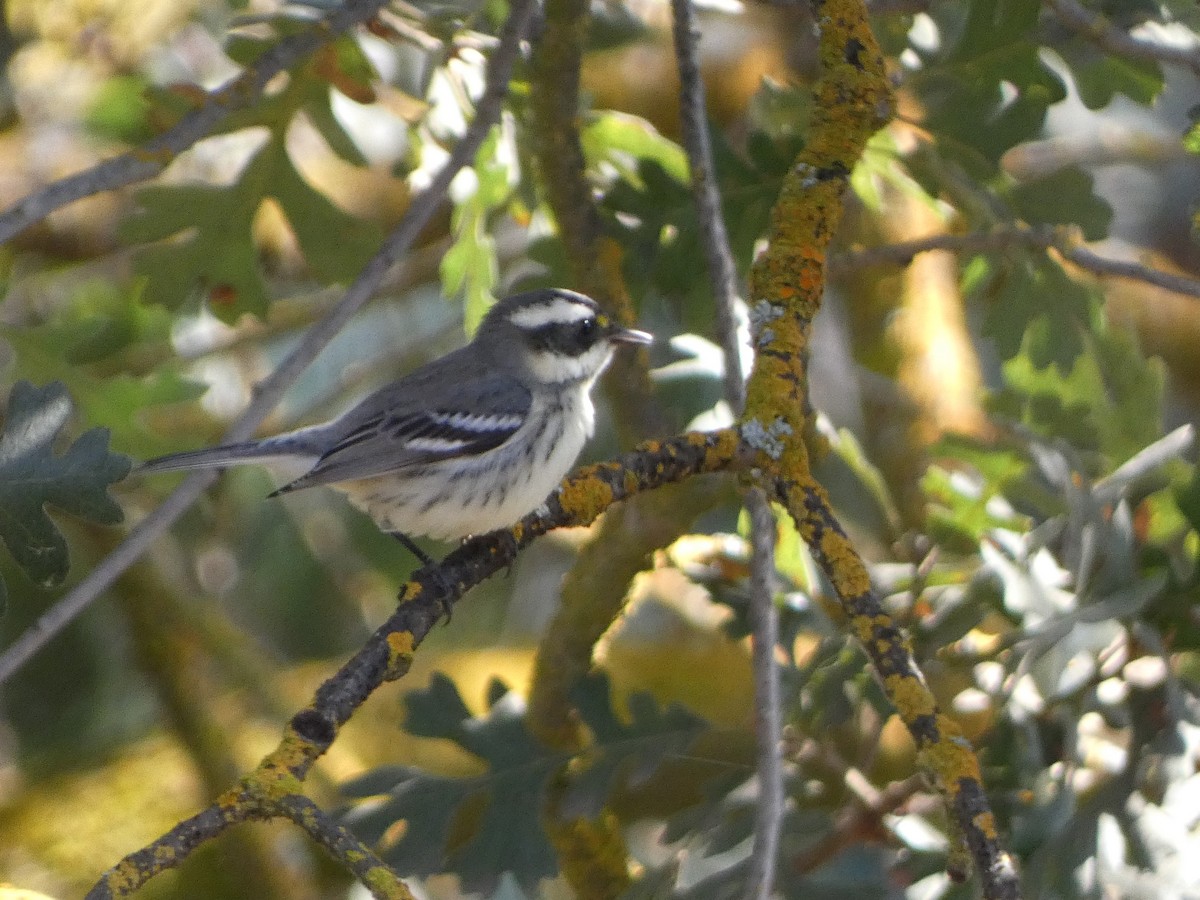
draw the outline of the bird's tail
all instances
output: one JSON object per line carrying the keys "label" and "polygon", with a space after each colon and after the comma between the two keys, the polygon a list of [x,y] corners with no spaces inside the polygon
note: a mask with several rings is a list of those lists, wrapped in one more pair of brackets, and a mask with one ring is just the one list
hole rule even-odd
{"label": "bird's tail", "polygon": [[315,461],[321,454],[316,442],[306,430],[282,435],[262,440],[249,441],[196,450],[170,454],[152,459],[139,466],[137,472],[148,473],[222,467],[279,459]]}

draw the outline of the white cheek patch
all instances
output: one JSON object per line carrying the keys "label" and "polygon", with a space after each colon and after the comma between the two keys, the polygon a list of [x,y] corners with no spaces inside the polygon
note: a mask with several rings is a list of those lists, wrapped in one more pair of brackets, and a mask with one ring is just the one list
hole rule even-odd
{"label": "white cheek patch", "polygon": [[565,324],[584,320],[596,315],[596,310],[587,304],[565,298],[557,298],[550,302],[527,306],[515,310],[510,317],[511,322],[522,329],[535,330],[548,325]]}
{"label": "white cheek patch", "polygon": [[537,381],[547,384],[557,384],[591,379],[598,375],[606,367],[612,356],[612,346],[605,341],[597,344],[579,356],[564,356],[551,351],[541,351],[530,354],[529,365]]}

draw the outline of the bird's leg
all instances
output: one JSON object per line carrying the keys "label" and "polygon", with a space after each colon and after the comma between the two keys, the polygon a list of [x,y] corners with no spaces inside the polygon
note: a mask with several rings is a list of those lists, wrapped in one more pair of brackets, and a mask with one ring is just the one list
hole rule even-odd
{"label": "bird's leg", "polygon": [[398,531],[390,531],[389,534],[398,541],[421,563],[423,567],[432,568],[436,565],[435,561],[426,553],[405,533]]}
{"label": "bird's leg", "polygon": [[422,571],[426,572],[437,582],[437,586],[441,593],[440,606],[445,614],[448,625],[451,619],[452,608],[450,599],[454,591],[454,587],[441,571],[436,561],[426,553],[405,533],[392,530],[389,534],[398,541],[421,563]]}
{"label": "bird's leg", "polygon": [[520,546],[511,529],[504,529],[494,533],[496,552],[507,559],[505,566],[505,577],[511,577],[513,567],[516,561]]}

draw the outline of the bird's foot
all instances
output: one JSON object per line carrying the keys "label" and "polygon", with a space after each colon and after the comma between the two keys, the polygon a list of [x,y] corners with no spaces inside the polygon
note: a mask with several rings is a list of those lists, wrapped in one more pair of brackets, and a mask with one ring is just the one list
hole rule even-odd
{"label": "bird's foot", "polygon": [[421,564],[421,568],[414,573],[415,577],[429,579],[438,593],[437,602],[441,612],[445,615],[447,626],[452,619],[452,600],[455,596],[456,587],[441,570],[438,562],[428,555],[407,535],[398,531],[388,533],[403,545]]}

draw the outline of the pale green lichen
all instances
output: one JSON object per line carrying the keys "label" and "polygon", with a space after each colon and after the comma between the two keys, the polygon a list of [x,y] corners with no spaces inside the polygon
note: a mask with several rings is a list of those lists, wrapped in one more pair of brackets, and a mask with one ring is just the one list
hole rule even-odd
{"label": "pale green lichen", "polygon": [[794,430],[790,424],[781,418],[777,418],[765,427],[758,419],[751,419],[743,423],[740,427],[740,431],[743,442],[752,448],[762,452],[772,459],[777,460],[783,455],[786,446],[782,438],[793,434]]}

